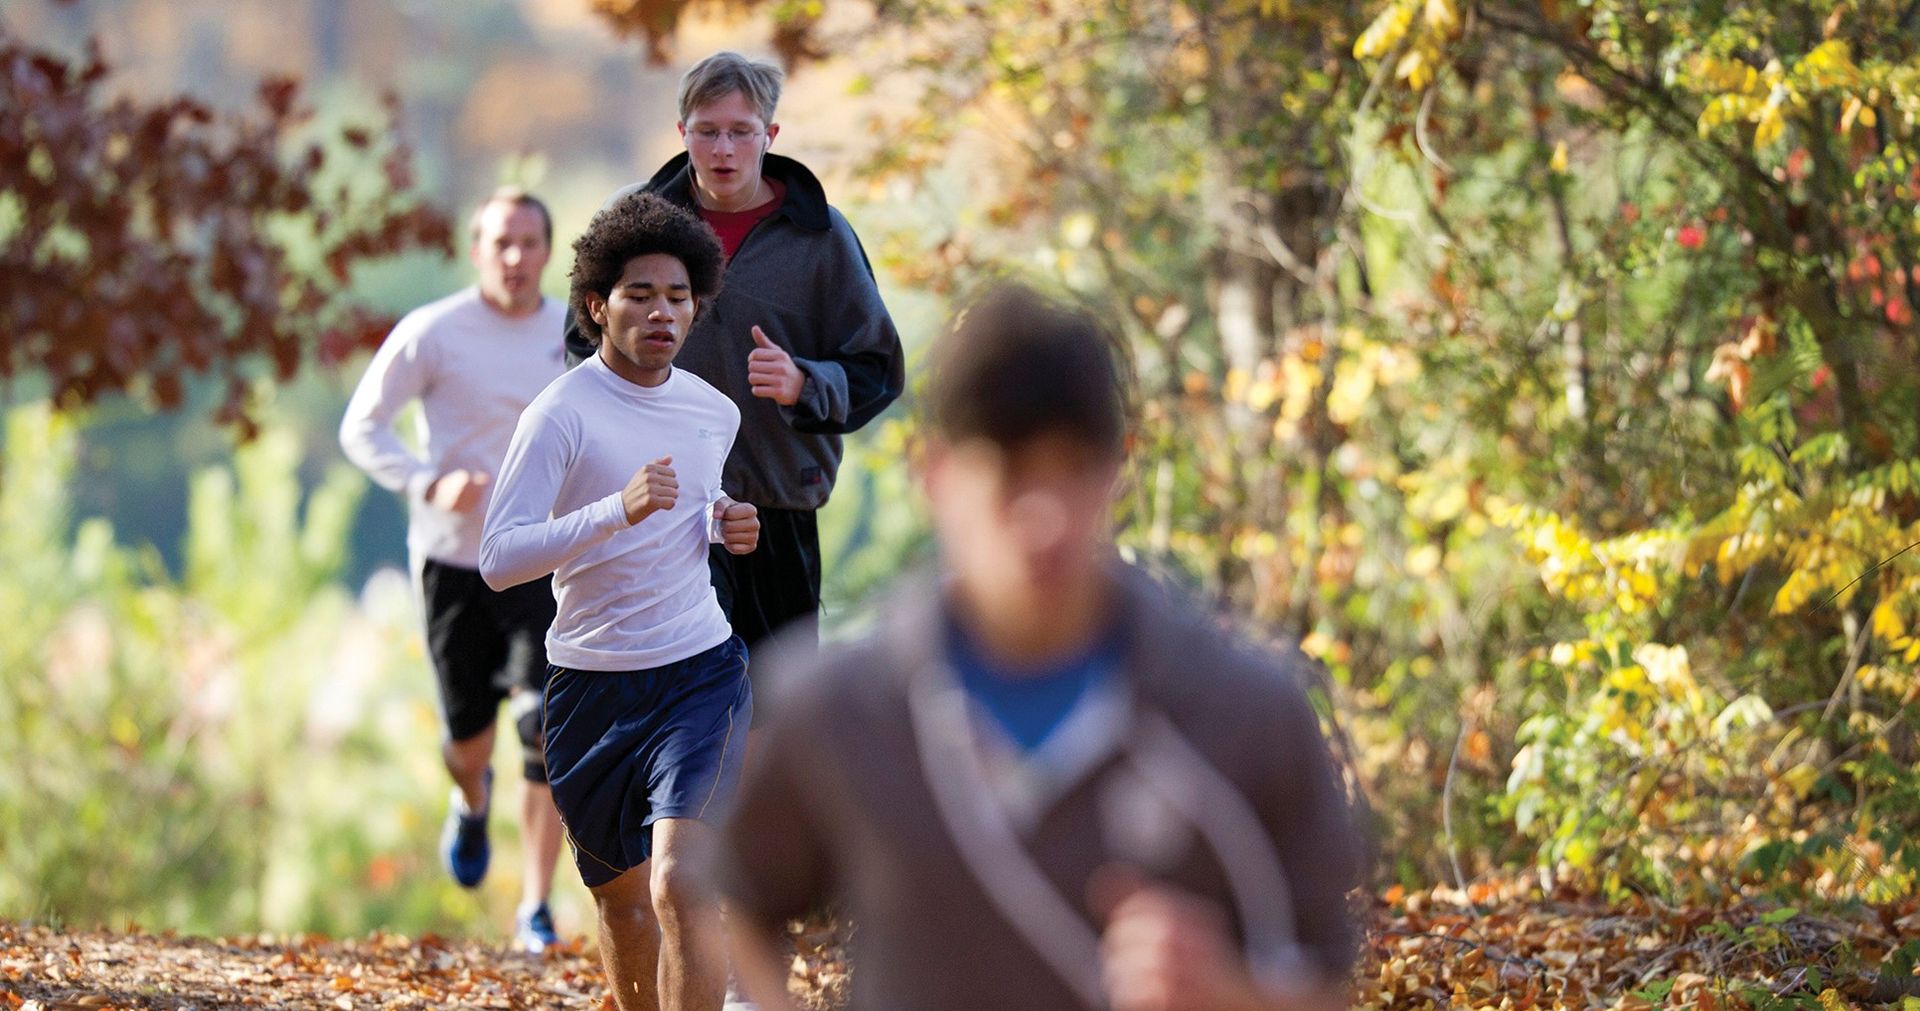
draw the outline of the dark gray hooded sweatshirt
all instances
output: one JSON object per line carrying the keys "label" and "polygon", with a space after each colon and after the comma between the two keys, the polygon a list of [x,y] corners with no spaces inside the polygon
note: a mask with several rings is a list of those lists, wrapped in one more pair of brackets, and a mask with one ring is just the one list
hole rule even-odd
{"label": "dark gray hooded sweatshirt", "polygon": [[[724,490],[734,499],[765,508],[816,510],[828,501],[842,455],[841,435],[857,430],[882,412],[904,389],[904,354],[897,332],[878,291],[870,263],[848,221],[828,203],[817,178],[799,161],[768,153],[762,174],[787,188],[781,207],[748,235],[726,267],[721,294],[701,310],[675,362],[732,398],[741,410],[741,426],[723,475]],[[791,355],[806,379],[798,402],[790,408],[751,394],[747,376],[747,357],[755,346],[750,329],[756,325]],[[627,186],[609,197],[607,206],[634,191],[651,191],[696,213],[689,156],[683,152],[665,164],[647,183]],[[565,338],[570,365],[594,351],[570,317]]]}

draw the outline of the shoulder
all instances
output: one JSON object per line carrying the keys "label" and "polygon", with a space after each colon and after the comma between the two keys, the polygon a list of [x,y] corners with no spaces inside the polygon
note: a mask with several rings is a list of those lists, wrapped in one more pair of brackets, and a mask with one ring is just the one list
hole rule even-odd
{"label": "shoulder", "polygon": [[674,370],[675,380],[679,385],[678,391],[681,396],[697,400],[708,401],[716,399],[731,401],[706,380],[689,369],[676,364]]}
{"label": "shoulder", "polygon": [[1173,708],[1192,711],[1201,718],[1232,717],[1234,713],[1312,712],[1305,691],[1314,678],[1310,660],[1290,642],[1267,640],[1238,620],[1204,609],[1190,596],[1165,586],[1144,572],[1130,567],[1122,580],[1132,616],[1129,623],[1151,654],[1161,658],[1151,676],[1160,695],[1179,701]]}
{"label": "shoulder", "polygon": [[848,219],[837,208],[830,206],[826,209],[830,226],[821,236],[833,270],[843,275],[864,276],[871,278],[874,272],[863,245]]}
{"label": "shoulder", "polygon": [[596,400],[600,392],[596,378],[585,364],[565,372],[542,389],[526,407],[522,415],[522,427],[539,426],[572,426],[580,420],[583,410]]}
{"label": "shoulder", "polygon": [[831,238],[835,245],[841,247],[850,247],[857,251],[863,248],[850,220],[836,207],[829,205],[826,209],[828,221],[827,235]]}
{"label": "shoulder", "polygon": [[826,212],[830,231],[851,236],[855,233],[849,220],[837,206],[829,204],[826,208]]}
{"label": "shoulder", "polygon": [[451,326],[457,325],[479,305],[476,288],[468,287],[416,308],[403,316],[393,331],[393,337],[416,341],[430,341]]}
{"label": "shoulder", "polygon": [[853,640],[814,645],[803,636],[776,635],[756,647],[752,662],[761,670],[770,712],[779,713],[778,719],[817,729],[838,725],[873,725],[878,711],[892,708],[903,696],[899,667],[906,660],[890,647],[884,635],[869,635]]}
{"label": "shoulder", "polygon": [[699,405],[719,411],[737,420],[739,416],[739,408],[732,398],[721,392],[710,383],[687,368],[676,366],[675,373],[680,386],[678,393],[684,398]]}

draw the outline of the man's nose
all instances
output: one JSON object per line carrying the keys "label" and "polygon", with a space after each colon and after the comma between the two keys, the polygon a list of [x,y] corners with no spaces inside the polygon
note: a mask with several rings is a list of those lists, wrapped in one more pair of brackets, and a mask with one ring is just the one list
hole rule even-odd
{"label": "man's nose", "polygon": [[517,265],[523,258],[522,250],[517,246],[508,246],[502,254],[502,260],[506,265],[511,266]]}
{"label": "man's nose", "polygon": [[1063,496],[1054,490],[1035,489],[1022,493],[1009,504],[1008,515],[1018,540],[1027,551],[1037,554],[1047,552],[1062,543],[1071,532],[1070,510]]}

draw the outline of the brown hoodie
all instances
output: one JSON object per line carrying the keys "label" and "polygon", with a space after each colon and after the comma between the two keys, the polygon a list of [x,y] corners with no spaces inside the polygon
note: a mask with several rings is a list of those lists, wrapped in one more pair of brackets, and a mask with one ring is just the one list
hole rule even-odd
{"label": "brown hoodie", "polygon": [[1301,680],[1306,659],[1254,650],[1129,567],[1115,565],[1119,625],[1127,635],[1120,674],[1082,699],[1054,734],[1029,754],[1014,749],[967,697],[946,664],[942,599],[931,579],[899,593],[872,637],[808,657],[770,658],[781,703],[751,765],[726,832],[730,858],[724,884],[737,914],[769,930],[832,901],[854,922],[853,1007],[876,1009],[1103,1008],[1097,951],[1099,924],[1087,901],[1089,878],[1102,866],[1122,862],[1163,883],[1212,900],[1227,913],[1254,974],[1284,988],[1313,973],[1343,979],[1354,958],[1355,936],[1344,896],[1358,882],[1364,851]]}

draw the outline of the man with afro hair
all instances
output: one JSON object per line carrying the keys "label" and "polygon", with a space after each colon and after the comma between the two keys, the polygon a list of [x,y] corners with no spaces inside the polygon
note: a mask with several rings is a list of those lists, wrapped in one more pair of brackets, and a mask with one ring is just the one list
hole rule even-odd
{"label": "man with afro hair", "polygon": [[709,579],[709,544],[740,555],[754,550],[760,533],[757,509],[722,494],[722,470],[741,421],[738,407],[704,380],[672,364],[694,320],[719,290],[724,259],[713,230],[689,213],[653,195],[633,193],[597,213],[576,245],[570,300],[596,353],[549,386],[526,408],[514,432],[486,518],[480,563],[487,584],[502,588],[553,574],[558,613],[546,639],[545,758],[553,795],[573,845],[576,866],[597,901],[602,955],[620,1009],[718,1008],[725,983],[726,959],[719,902],[706,883],[717,821],[739,775],[753,705],[744,643],[734,635]]}

